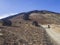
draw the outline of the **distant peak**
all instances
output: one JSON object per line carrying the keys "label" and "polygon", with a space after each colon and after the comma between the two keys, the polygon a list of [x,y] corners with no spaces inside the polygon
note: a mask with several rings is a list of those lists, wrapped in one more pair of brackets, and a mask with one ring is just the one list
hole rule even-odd
{"label": "distant peak", "polygon": [[36,13],[47,14],[51,13],[56,14],[60,14],[60,13],[55,12],[46,10],[35,10],[27,12],[30,14],[32,13]]}

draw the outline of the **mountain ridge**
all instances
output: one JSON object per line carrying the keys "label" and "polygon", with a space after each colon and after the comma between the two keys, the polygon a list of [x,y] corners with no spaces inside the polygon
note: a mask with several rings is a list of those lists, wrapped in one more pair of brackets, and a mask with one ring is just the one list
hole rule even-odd
{"label": "mountain ridge", "polygon": [[9,19],[19,15],[27,13],[28,14],[35,13],[39,13],[37,12],[41,13],[45,12],[43,13],[51,13],[60,15],[60,13],[55,12],[46,10],[34,10],[32,11],[24,12],[20,13],[10,16],[3,18],[4,19]]}

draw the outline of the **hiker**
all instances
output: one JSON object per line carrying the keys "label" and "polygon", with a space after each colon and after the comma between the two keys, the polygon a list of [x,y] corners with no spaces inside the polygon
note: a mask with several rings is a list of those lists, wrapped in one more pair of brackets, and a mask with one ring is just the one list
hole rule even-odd
{"label": "hiker", "polygon": [[50,25],[48,25],[48,28],[50,28]]}

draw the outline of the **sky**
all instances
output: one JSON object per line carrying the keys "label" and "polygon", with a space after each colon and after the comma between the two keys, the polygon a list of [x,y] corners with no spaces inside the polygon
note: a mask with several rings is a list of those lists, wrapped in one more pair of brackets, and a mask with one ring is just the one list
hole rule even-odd
{"label": "sky", "polygon": [[46,10],[50,11],[59,12],[60,14],[60,0],[0,0],[0,18],[2,18],[12,15],[23,12],[26,12],[34,10]]}

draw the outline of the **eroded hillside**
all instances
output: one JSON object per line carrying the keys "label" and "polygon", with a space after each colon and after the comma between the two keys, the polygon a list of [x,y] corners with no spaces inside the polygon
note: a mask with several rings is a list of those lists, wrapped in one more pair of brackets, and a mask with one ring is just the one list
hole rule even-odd
{"label": "eroded hillside", "polygon": [[13,16],[8,17],[0,20],[0,31],[1,33],[0,34],[2,33],[2,35],[0,35],[0,42],[1,45],[54,45],[51,41],[51,40],[46,32],[45,28],[44,28],[40,25],[45,24],[58,24],[56,25],[60,24],[60,20],[59,22],[60,18],[60,14],[58,13],[56,13],[48,11],[43,10],[41,11],[36,10],[34,11],[26,12],[17,14]]}

